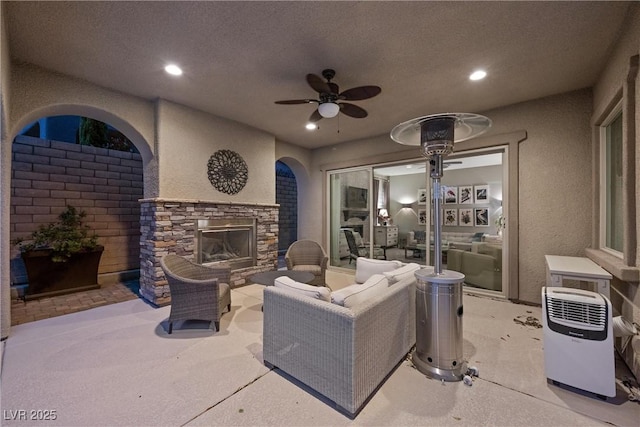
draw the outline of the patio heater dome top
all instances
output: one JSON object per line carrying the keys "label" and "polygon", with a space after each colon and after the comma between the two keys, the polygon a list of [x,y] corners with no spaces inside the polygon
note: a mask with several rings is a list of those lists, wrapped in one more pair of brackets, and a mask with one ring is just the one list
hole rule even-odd
{"label": "patio heater dome top", "polygon": [[399,124],[392,129],[390,136],[395,142],[406,145],[412,145],[419,146],[423,144],[422,137],[423,129],[423,124],[442,122],[454,122],[454,134],[451,142],[459,142],[473,138],[480,135],[488,130],[492,123],[490,119],[484,116],[472,113],[441,113],[415,118]]}

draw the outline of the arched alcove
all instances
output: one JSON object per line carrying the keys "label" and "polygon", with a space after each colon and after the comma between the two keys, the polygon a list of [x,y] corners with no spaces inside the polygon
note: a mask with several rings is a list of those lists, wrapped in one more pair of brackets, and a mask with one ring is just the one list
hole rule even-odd
{"label": "arched alcove", "polygon": [[[2,190],[12,194],[10,209],[10,238],[27,237],[40,225],[55,222],[59,213],[68,205],[73,206],[86,213],[85,223],[99,236],[99,243],[105,246],[99,269],[101,283],[120,281],[139,275],[140,235],[140,210],[139,199],[144,198],[144,164],[152,159],[149,143],[127,121],[113,114],[90,106],[74,105],[52,105],[32,111],[14,122],[13,130],[11,164],[11,180],[2,182]],[[139,152],[121,151],[77,144],[51,139],[43,139],[15,134],[29,124],[48,117],[56,117],[60,115],[89,117],[109,124],[130,140]],[[17,248],[12,247],[10,255],[11,283],[15,285],[26,284],[27,279]]]}
{"label": "arched alcove", "polygon": [[292,172],[295,177],[296,184],[298,189],[297,196],[297,239],[311,238],[312,236],[306,235],[304,229],[306,222],[305,215],[308,215],[308,210],[312,209],[312,194],[308,191],[304,191],[310,189],[310,175],[306,166],[296,158],[287,156],[283,156],[276,160],[281,162],[287,166]]}
{"label": "arched alcove", "polygon": [[276,202],[279,206],[279,228],[278,255],[281,256],[285,254],[288,247],[297,240],[298,202],[298,196],[296,176],[290,167],[282,161],[276,161],[275,169],[276,171]]}
{"label": "arched alcove", "polygon": [[10,139],[13,140],[24,127],[42,118],[53,116],[64,116],[64,115],[88,117],[108,124],[117,129],[131,141],[139,151],[145,165],[152,159],[153,155],[150,143],[141,134],[130,122],[116,114],[90,105],[64,104],[55,104],[53,105],[42,106],[25,114],[14,122],[11,131],[11,135]]}

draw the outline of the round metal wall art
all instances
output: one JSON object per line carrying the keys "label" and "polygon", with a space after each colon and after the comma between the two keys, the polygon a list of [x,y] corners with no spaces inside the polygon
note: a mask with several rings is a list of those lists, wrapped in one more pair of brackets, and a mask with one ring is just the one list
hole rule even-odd
{"label": "round metal wall art", "polygon": [[246,163],[240,155],[230,150],[218,150],[210,158],[208,162],[208,178],[212,185],[219,191],[228,194],[236,194],[244,188],[248,179],[248,168]]}

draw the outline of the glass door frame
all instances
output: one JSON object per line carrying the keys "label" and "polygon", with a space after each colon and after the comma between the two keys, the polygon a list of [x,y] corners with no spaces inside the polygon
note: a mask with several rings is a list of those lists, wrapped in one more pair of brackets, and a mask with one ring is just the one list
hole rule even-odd
{"label": "glass door frame", "polygon": [[[326,233],[325,238],[327,243],[329,262],[328,269],[339,271],[351,272],[354,269],[334,265],[334,259],[340,260],[339,249],[339,241],[340,237],[339,232],[343,225],[339,226],[337,238],[332,227],[335,222],[343,222],[339,219],[343,216],[343,209],[339,205],[337,209],[333,209],[335,200],[340,205],[341,199],[336,199],[336,197],[341,197],[341,193],[337,195],[333,193],[332,179],[335,175],[353,172],[365,172],[368,174],[367,181],[367,188],[369,196],[367,198],[367,206],[369,222],[366,236],[372,236],[373,230],[373,221],[370,219],[374,216],[374,211],[371,194],[373,186],[373,165],[367,165],[363,166],[326,170],[325,183],[327,189],[325,202],[326,210]],[[368,241],[370,254],[373,249],[373,238]]]}
{"label": "glass door frame", "polygon": [[[375,168],[413,163],[428,162],[422,156],[390,162],[383,162],[355,167],[343,168],[326,170],[326,213],[326,227],[327,233],[325,237],[328,244],[330,261],[328,268],[338,271],[352,271],[354,270],[334,265],[331,261],[337,249],[339,252],[339,243],[332,240],[331,222],[342,215],[341,208],[333,212],[332,194],[331,179],[336,174],[349,172],[364,171],[368,172],[368,189],[370,193],[373,189],[374,173]],[[476,155],[495,153],[502,153],[502,214],[505,219],[509,218],[510,212],[509,193],[509,144],[488,147],[455,152],[446,158],[453,161],[457,158],[472,157]],[[465,286],[465,292],[509,298],[510,259],[509,252],[509,226],[503,228],[502,241],[502,291],[487,291],[482,289]],[[367,200],[369,214],[368,235],[372,236],[374,224],[373,219],[376,213],[372,204],[372,196]],[[427,200],[431,200],[431,180],[425,167],[425,187],[427,191]],[[431,227],[431,215],[427,215],[425,227],[426,233],[430,237]],[[426,266],[430,261],[430,248],[427,244],[425,259]],[[373,237],[369,241],[369,252],[373,251]],[[505,221],[507,225],[510,221]]]}

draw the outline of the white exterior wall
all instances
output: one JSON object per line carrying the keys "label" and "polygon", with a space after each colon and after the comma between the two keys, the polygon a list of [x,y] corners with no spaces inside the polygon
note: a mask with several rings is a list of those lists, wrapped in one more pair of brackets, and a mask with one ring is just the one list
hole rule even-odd
{"label": "white exterior wall", "polygon": [[[11,145],[12,135],[9,128],[10,84],[11,68],[3,3],[0,2],[0,110],[0,193],[4,197],[0,197],[0,339],[4,339],[8,336],[11,322],[10,309],[10,213],[10,199],[4,195],[10,194],[11,162]],[[0,356],[0,371],[2,366]]]}
{"label": "white exterior wall", "polygon": [[[593,148],[596,153],[599,146],[597,127],[599,119],[606,115],[625,90],[625,83],[630,72],[631,58],[640,54],[640,4],[631,5],[627,19],[627,26],[612,52],[607,65],[594,88],[593,113],[591,119],[593,127]],[[628,117],[629,105],[623,108],[623,122],[635,120],[635,141],[631,140],[626,142],[635,147],[635,159],[622,160],[635,167],[635,174],[630,174],[628,168],[624,172],[625,178],[634,189],[630,189],[628,198],[635,203],[635,217],[629,218],[629,227],[635,228],[636,243],[628,249],[635,249],[635,261],[631,258],[630,267],[640,268],[640,220],[638,216],[640,207],[640,74],[636,74],[633,78],[635,86],[635,94],[624,94],[627,98],[635,96],[635,103],[629,102],[630,106],[635,109],[635,117]],[[613,277],[611,297],[614,309],[627,320],[640,325],[640,283],[624,281]],[[622,356],[636,377],[640,377],[640,337],[636,335]],[[600,214],[597,204],[593,210],[594,222],[591,235],[594,249],[599,245],[598,231]],[[592,190],[596,196],[599,191],[599,159],[595,158],[592,164],[593,175]],[[623,264],[620,259],[619,265]]]}
{"label": "white exterior wall", "polygon": [[[158,123],[159,197],[167,199],[188,199],[275,204],[275,138],[271,135],[244,125],[177,104],[160,100],[158,104]],[[236,195],[230,195],[217,191],[208,178],[208,161],[213,154],[220,149],[227,149],[238,153],[246,162],[248,169],[248,179],[245,187]]]}
{"label": "white exterior wall", "polygon": [[[545,254],[584,256],[584,250],[590,243],[592,193],[590,192],[591,174],[590,128],[589,123],[592,99],[590,90],[583,90],[514,105],[481,113],[493,119],[493,126],[483,138],[523,130],[527,132],[527,139],[520,144],[519,173],[519,247],[509,249],[519,251],[519,270],[518,299],[540,304],[540,289],[546,283],[544,258]],[[375,138],[314,150],[314,165],[351,162],[353,166],[360,164],[365,152],[368,160],[407,148],[393,142],[386,134]],[[312,184],[316,189],[313,194],[322,192],[322,173],[314,170]],[[313,237],[319,240],[322,236],[319,229]],[[419,151],[417,147],[413,151],[419,156]]]}

